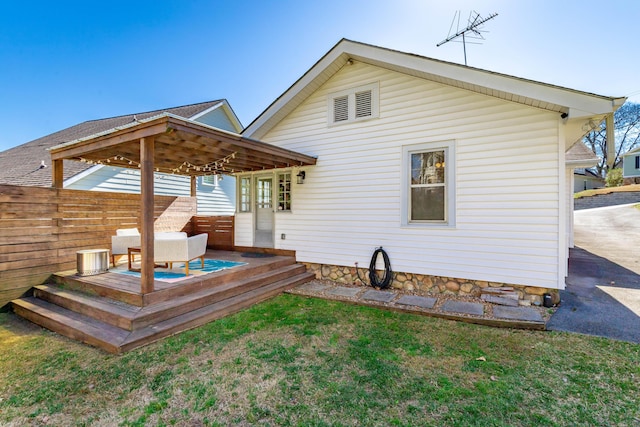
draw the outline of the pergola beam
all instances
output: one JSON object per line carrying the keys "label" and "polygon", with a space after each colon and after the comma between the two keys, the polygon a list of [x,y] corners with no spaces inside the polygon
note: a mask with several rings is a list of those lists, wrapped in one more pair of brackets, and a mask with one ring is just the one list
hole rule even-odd
{"label": "pergola beam", "polygon": [[64,144],[54,147],[50,150],[52,160],[61,159],[67,159],[84,156],[92,152],[112,148],[127,142],[140,140],[142,138],[155,136],[161,134],[167,130],[167,125],[165,122],[151,123],[141,123],[139,127],[130,127],[123,129],[114,129],[114,131],[105,135],[83,140],[68,145]]}

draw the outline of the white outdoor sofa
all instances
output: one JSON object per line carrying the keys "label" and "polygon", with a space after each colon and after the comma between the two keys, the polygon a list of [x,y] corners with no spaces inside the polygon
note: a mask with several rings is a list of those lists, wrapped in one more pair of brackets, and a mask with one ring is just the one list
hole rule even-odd
{"label": "white outdoor sofa", "polygon": [[[189,237],[186,232],[158,232],[154,234],[154,263],[168,263],[170,269],[175,262],[185,262],[185,274],[189,275],[189,261],[200,257],[202,267],[204,267],[204,256],[206,252],[208,234],[204,233]],[[136,228],[116,229],[116,236],[112,236],[112,262],[115,267],[115,255],[128,255],[128,248],[136,247],[140,247],[140,234]]]}

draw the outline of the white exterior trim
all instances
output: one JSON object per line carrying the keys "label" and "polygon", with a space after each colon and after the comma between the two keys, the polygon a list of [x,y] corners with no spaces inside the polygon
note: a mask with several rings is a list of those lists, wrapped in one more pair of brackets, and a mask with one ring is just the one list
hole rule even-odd
{"label": "white exterior trim", "polygon": [[[402,169],[401,174],[402,178],[400,182],[401,206],[400,210],[401,214],[400,221],[402,227],[417,228],[455,228],[456,222],[456,211],[455,207],[456,193],[455,189],[456,187],[455,179],[456,173],[455,150],[455,141],[440,141],[438,142],[427,142],[418,144],[402,146]],[[444,150],[446,159],[445,174],[445,189],[446,193],[445,214],[445,221],[433,221],[415,222],[409,221],[409,191],[411,176],[411,170],[410,157],[413,152],[437,151],[438,150]]]}
{"label": "white exterior trim", "polygon": [[234,127],[235,132],[239,133],[244,129],[241,123],[233,110],[229,105],[226,100],[222,100],[222,101],[195,115],[188,119],[195,121],[199,118],[206,115],[215,110],[221,108],[225,111],[226,115],[229,120],[230,124]]}
{"label": "white exterior trim", "polygon": [[97,164],[69,178],[63,182],[63,187],[66,187],[73,184],[90,175],[96,172],[100,169],[106,165],[101,165]]}
{"label": "white exterior trim", "polygon": [[588,118],[613,112],[627,100],[623,97],[607,97],[475,68],[343,39],[334,47],[247,127],[243,133],[247,136],[259,139],[281,120],[348,63],[352,64],[357,61],[456,87],[555,112],[565,114],[571,119],[584,117]]}
{"label": "white exterior trim", "polygon": [[202,116],[203,116],[220,107],[223,105],[223,102],[220,102],[188,118],[191,120],[195,121]]}
{"label": "white exterior trim", "polygon": [[[379,117],[379,85],[378,81],[373,83],[367,84],[351,88],[327,95],[327,120],[328,126],[338,126],[359,121],[371,120]],[[371,92],[371,115],[364,117],[356,118],[356,104],[355,97],[356,93],[364,92],[369,91]],[[346,96],[348,100],[348,119],[341,121],[334,121],[334,99]]]}

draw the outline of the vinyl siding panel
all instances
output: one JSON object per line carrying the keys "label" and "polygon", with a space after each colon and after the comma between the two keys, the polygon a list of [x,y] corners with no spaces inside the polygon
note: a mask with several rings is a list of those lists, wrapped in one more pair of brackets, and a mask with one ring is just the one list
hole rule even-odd
{"label": "vinyl siding panel", "polygon": [[253,246],[253,219],[251,213],[236,213],[235,218],[235,246]]}
{"label": "vinyl siding panel", "polygon": [[[395,271],[556,288],[564,286],[559,282],[559,180],[566,178],[559,175],[559,135],[557,114],[551,113],[357,62],[343,68],[265,135],[263,141],[318,157],[317,166],[306,168],[306,179],[303,185],[294,185],[292,213],[275,215],[276,236],[286,232],[286,240],[275,239],[276,247],[297,250],[297,260],[324,264],[368,266],[373,249],[382,245],[388,253]],[[455,228],[401,226],[402,182],[402,146],[440,141],[454,141],[456,189]],[[380,83],[379,119],[327,126],[327,95],[376,81]],[[240,229],[242,224],[237,222],[237,239],[251,233]]]}
{"label": "vinyl siding panel", "polygon": [[636,158],[640,157],[640,154],[630,154],[623,157],[623,176],[628,178],[635,177],[640,177],[640,169],[636,169]]}
{"label": "vinyl siding panel", "polygon": [[[65,188],[79,190],[130,193],[140,193],[140,173],[135,170],[104,166],[65,186]],[[217,187],[202,185],[202,178],[198,178],[196,187],[198,203],[198,215],[233,215],[235,211],[235,177],[228,176],[223,179]],[[154,183],[154,191],[156,195],[185,196],[190,196],[190,178],[177,175],[155,174]]]}
{"label": "vinyl siding panel", "polygon": [[229,118],[223,108],[216,108],[208,113],[201,116],[196,119],[196,121],[221,129],[233,132],[237,131],[230,121]]}

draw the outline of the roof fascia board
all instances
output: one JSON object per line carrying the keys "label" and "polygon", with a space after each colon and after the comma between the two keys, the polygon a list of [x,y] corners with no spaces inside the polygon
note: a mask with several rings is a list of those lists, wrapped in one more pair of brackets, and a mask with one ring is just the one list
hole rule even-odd
{"label": "roof fascia board", "polygon": [[222,104],[222,102],[218,102],[218,103],[188,118],[191,120],[197,120],[197,118],[201,117],[220,107]]}
{"label": "roof fascia board", "polygon": [[590,160],[589,159],[571,160],[566,160],[565,165],[566,167],[574,169],[579,168],[588,168],[596,166],[598,164],[599,160],[598,158]]}
{"label": "roof fascia board", "polygon": [[629,151],[622,155],[622,157],[629,155],[631,155],[635,154],[640,153],[640,147],[634,149]]}
{"label": "roof fascia board", "polygon": [[[593,116],[593,115],[613,112],[627,100],[623,97],[613,98],[562,87],[438,60],[407,53],[342,39],[309,70],[277,99],[245,129],[244,134],[261,139],[268,130],[269,122],[277,113],[295,99],[297,95],[321,76],[334,62],[339,61],[336,65],[341,66],[350,58],[382,67],[413,75],[417,72],[455,80],[465,83],[484,87],[496,91],[504,92],[561,106],[567,111],[572,118]],[[319,86],[327,80],[322,80],[315,83]]]}
{"label": "roof fascia board", "polygon": [[217,109],[222,109],[229,119],[237,132],[242,132],[243,127],[240,121],[234,111],[226,100],[221,100],[220,102],[212,106],[205,110],[194,115],[188,118],[190,120],[195,121],[199,118]]}
{"label": "roof fascia board", "polygon": [[345,41],[344,52],[361,58],[353,58],[363,60],[370,58],[389,65],[394,65],[435,75],[521,96],[567,107],[574,114],[569,113],[571,117],[613,112],[625,98],[612,98],[588,93],[507,75],[419,56],[368,45]]}
{"label": "roof fascia board", "polygon": [[104,167],[104,165],[97,164],[99,165],[94,165],[87,169],[65,180],[63,186],[68,186],[96,172],[100,169]]}
{"label": "roof fascia board", "polygon": [[162,116],[154,118],[151,122],[142,122],[135,123],[135,126],[127,126],[124,128],[115,128],[100,134],[91,136],[67,143],[62,144],[49,148],[52,160],[68,158],[116,145],[128,140],[138,140],[142,138],[154,136],[167,131],[167,116],[165,112]]}

